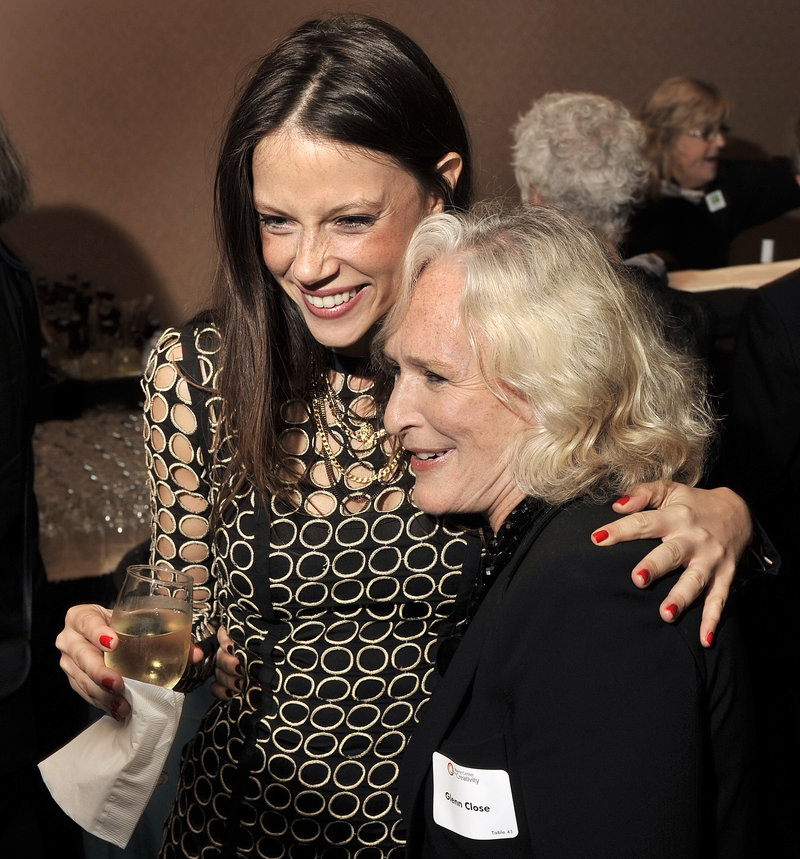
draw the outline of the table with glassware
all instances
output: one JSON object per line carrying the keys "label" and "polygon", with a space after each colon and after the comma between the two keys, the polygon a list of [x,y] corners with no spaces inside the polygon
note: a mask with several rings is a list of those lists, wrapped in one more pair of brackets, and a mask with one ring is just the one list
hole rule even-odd
{"label": "table with glassware", "polygon": [[36,486],[40,523],[40,546],[49,581],[58,581],[101,575],[113,571],[125,553],[149,537],[150,515],[143,448],[141,415],[135,407],[120,403],[111,402],[91,407],[73,419],[51,419],[37,425],[34,438],[36,465]]}

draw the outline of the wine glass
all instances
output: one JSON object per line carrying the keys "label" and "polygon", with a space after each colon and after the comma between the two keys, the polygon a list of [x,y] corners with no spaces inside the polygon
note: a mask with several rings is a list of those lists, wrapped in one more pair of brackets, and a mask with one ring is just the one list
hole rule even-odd
{"label": "wine glass", "polygon": [[128,567],[112,613],[111,626],[118,635],[117,649],[105,653],[105,664],[125,677],[171,689],[178,681],[187,665],[191,642],[192,602],[193,579],[187,574],[167,568],[144,565],[134,565]]}

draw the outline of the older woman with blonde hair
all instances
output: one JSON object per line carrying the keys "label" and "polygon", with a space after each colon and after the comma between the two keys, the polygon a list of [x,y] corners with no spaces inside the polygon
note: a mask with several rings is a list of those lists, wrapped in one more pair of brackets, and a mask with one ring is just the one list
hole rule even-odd
{"label": "older woman with blonde hair", "polygon": [[650,618],[664,586],[633,590],[623,573],[645,545],[614,546],[598,558],[584,532],[602,526],[606,502],[632,480],[699,479],[713,422],[704,398],[703,377],[691,361],[666,345],[632,285],[621,278],[606,250],[591,231],[550,208],[527,208],[520,211],[431,216],[417,229],[409,248],[404,286],[379,341],[396,382],[385,415],[385,427],[403,440],[416,476],[414,502],[428,513],[481,516],[486,548],[477,541],[452,613],[442,631],[438,664],[444,673],[406,753],[399,794],[408,828],[408,856],[667,857],[751,856],[749,711],[734,620],[725,618],[712,652],[698,645],[699,612],[690,609],[675,626],[657,627]]}
{"label": "older woman with blonde hair", "polygon": [[787,158],[767,161],[725,160],[721,158],[729,127],[732,105],[713,84],[692,78],[679,76],[667,79],[657,87],[645,102],[639,113],[647,134],[646,151],[650,165],[650,200],[634,217],[629,244],[631,253],[655,252],[662,256],[670,268],[713,268],[727,265],[730,243],[738,233],[800,206],[800,191],[796,174]]}

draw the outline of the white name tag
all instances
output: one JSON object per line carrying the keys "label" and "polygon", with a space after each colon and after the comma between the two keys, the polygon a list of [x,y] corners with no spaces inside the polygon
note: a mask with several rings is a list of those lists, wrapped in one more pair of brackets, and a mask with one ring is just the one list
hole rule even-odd
{"label": "white name tag", "polygon": [[725,208],[727,204],[723,194],[721,190],[715,190],[705,195],[705,199],[708,210],[713,213]]}
{"label": "white name tag", "polygon": [[432,756],[433,778],[433,817],[437,824],[464,837],[477,840],[488,840],[512,838],[518,835],[518,830],[508,773],[503,770],[476,769],[463,766],[435,751]]}

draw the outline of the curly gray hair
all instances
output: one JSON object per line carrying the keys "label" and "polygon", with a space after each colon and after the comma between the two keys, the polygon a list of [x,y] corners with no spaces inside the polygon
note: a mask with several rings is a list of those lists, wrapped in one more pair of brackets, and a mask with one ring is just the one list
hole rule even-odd
{"label": "curly gray hair", "polygon": [[618,244],[625,234],[632,207],[643,195],[647,183],[648,167],[644,155],[645,130],[622,103],[603,96],[580,92],[554,92],[535,100],[528,112],[522,115],[512,130],[514,137],[512,162],[523,202],[530,202],[532,185],[536,187],[543,202],[571,213],[593,228],[609,243]]}

